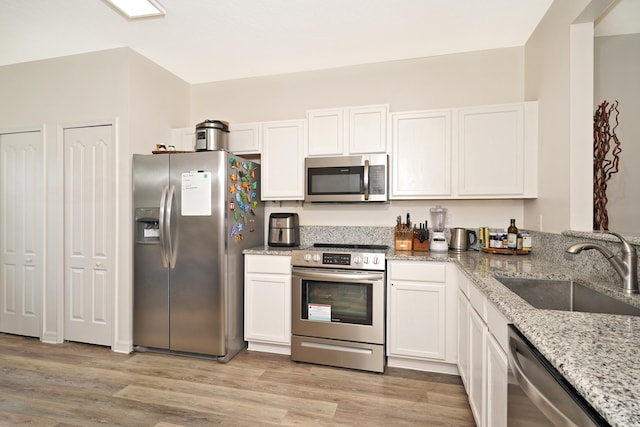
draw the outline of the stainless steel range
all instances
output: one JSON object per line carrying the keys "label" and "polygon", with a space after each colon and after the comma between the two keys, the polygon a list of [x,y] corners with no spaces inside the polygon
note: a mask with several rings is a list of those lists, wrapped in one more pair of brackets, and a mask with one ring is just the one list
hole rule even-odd
{"label": "stainless steel range", "polygon": [[385,372],[385,253],[388,246],[376,245],[351,245],[315,244],[314,247],[292,251],[292,327],[291,360],[378,372]]}

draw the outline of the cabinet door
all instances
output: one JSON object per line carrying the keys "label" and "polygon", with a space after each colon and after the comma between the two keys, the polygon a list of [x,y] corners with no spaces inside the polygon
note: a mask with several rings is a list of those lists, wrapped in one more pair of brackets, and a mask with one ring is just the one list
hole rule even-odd
{"label": "cabinet door", "polygon": [[445,360],[446,310],[446,284],[439,284],[415,282],[391,281],[389,303],[388,341],[388,355],[409,356],[430,359]]}
{"label": "cabinet door", "polygon": [[386,126],[388,109],[388,105],[379,105],[377,106],[367,106],[350,108],[348,125],[349,129],[349,154],[357,154],[386,153]]}
{"label": "cabinet door", "polygon": [[196,139],[195,130],[192,126],[191,128],[177,128],[171,129],[171,142],[170,144],[174,146],[176,150],[181,151],[194,151],[195,147]]}
{"label": "cabinet door", "polygon": [[[480,107],[459,110],[458,167],[459,166],[457,192],[458,196],[477,196],[481,197],[498,196],[526,196],[525,179],[530,181],[533,177],[527,176],[525,169],[525,103]],[[528,141],[527,152],[533,156],[537,155],[530,145],[536,145],[534,141]],[[526,162],[538,162],[527,156]],[[538,126],[534,123],[529,123],[528,127]]]}
{"label": "cabinet door", "polygon": [[468,394],[469,390],[468,374],[469,376],[469,309],[470,305],[464,293],[460,290],[458,293],[458,368],[461,379]]}
{"label": "cabinet door", "polygon": [[260,125],[259,123],[246,123],[242,124],[234,124],[230,125],[229,144],[229,150],[236,154],[260,154],[261,150]]}
{"label": "cabinet door", "polygon": [[345,153],[344,135],[346,134],[347,124],[345,120],[345,109],[328,109],[326,110],[315,110],[307,112],[308,128],[308,156],[315,156],[342,155]]}
{"label": "cabinet door", "polygon": [[440,112],[420,112],[392,114],[392,173],[390,199],[412,199],[442,197],[451,195],[451,114],[448,110]]}
{"label": "cabinet door", "polygon": [[246,275],[245,288],[245,341],[258,341],[290,345],[291,327],[291,275],[267,274],[250,273]]}
{"label": "cabinet door", "polygon": [[491,333],[488,333],[486,344],[486,414],[486,426],[497,427],[507,427],[507,422],[508,370],[508,364],[507,357],[496,340]]}
{"label": "cabinet door", "polygon": [[291,121],[267,122],[262,124],[262,137],[263,141],[261,163],[262,161],[262,200],[303,200],[305,180],[304,173],[304,142],[305,120],[293,120]]}
{"label": "cabinet door", "polygon": [[468,393],[470,406],[478,427],[483,427],[487,425],[484,420],[484,395],[485,385],[484,381],[485,373],[485,363],[487,327],[483,320],[474,309],[469,309],[469,362]]}

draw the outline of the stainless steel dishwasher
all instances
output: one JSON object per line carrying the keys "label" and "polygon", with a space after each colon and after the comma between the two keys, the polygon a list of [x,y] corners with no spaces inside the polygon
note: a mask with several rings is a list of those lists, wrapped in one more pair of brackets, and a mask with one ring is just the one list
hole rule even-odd
{"label": "stainless steel dishwasher", "polygon": [[610,426],[579,394],[527,339],[513,325],[509,325],[509,353],[508,416],[508,426],[530,426],[542,427],[547,426],[566,427]]}

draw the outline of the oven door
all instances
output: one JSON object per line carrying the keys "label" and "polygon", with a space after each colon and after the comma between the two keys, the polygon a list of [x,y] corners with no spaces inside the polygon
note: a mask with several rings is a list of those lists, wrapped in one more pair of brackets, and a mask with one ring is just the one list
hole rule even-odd
{"label": "oven door", "polygon": [[305,268],[293,267],[292,272],[292,334],[296,335],[384,345],[384,300],[385,296],[384,272],[376,272],[356,270],[344,270]]}

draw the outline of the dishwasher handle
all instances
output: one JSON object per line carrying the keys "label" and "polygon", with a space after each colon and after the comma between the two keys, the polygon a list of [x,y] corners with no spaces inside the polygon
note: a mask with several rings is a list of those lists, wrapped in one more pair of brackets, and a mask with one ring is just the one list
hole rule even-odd
{"label": "dishwasher handle", "polygon": [[[510,334],[509,339],[509,364],[517,381],[524,392],[535,405],[555,426],[570,427],[579,427],[549,400],[539,389],[536,382],[549,381],[556,381],[551,377],[539,378],[535,378],[527,372],[520,362],[519,355],[531,363],[540,365],[535,354],[525,343],[514,336]],[[542,365],[540,369],[545,369]]]}

